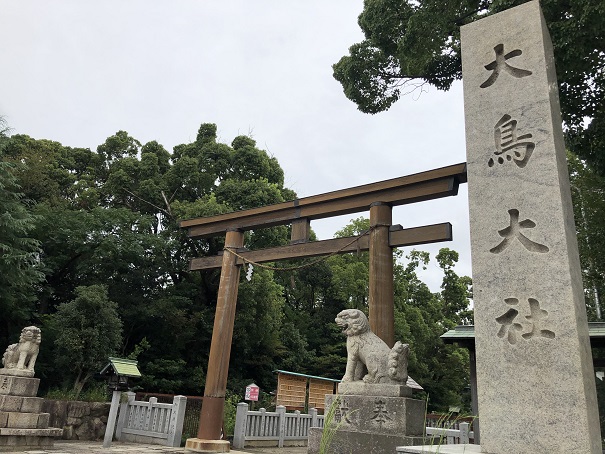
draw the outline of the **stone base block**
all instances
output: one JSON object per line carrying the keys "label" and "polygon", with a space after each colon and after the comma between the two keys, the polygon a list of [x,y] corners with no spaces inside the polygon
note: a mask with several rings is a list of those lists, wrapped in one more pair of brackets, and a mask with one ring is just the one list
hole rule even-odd
{"label": "stone base block", "polygon": [[13,452],[34,450],[41,449],[53,448],[54,444],[54,437],[36,437],[14,436],[7,436],[5,437],[0,437],[0,452]]}
{"label": "stone base block", "polygon": [[338,394],[357,395],[373,396],[392,397],[408,397],[412,395],[412,388],[405,385],[385,384],[367,384],[361,381],[357,381],[353,382],[338,383]]}
{"label": "stone base block", "polygon": [[37,394],[40,380],[41,379],[6,375],[0,375],[0,395],[9,395],[16,396],[35,397]]}
{"label": "stone base block", "polygon": [[62,433],[61,429],[52,428],[42,429],[29,429],[7,428],[0,428],[0,452],[13,452],[29,450],[52,448],[56,437],[60,437]]}
{"label": "stone base block", "polygon": [[46,413],[32,413],[10,412],[0,412],[0,428],[32,429],[44,429],[48,428],[50,414]]}
{"label": "stone base block", "polygon": [[424,432],[425,401],[402,397],[389,397],[346,395],[326,395],[325,401],[327,409],[331,407],[335,399],[338,399],[334,405],[337,405],[332,423],[333,426],[337,426],[339,431],[358,432],[369,434],[377,434],[407,436],[421,436]]}
{"label": "stone base block", "polygon": [[196,438],[191,438],[186,440],[186,444],[185,447],[187,451],[202,452],[221,453],[230,451],[230,442],[226,440],[207,440]]}
{"label": "stone base block", "polygon": [[324,441],[326,445],[325,454],[374,454],[395,453],[397,447],[414,445],[424,443],[423,436],[386,435],[382,434],[355,432],[338,430],[332,434],[328,434],[324,435],[324,429],[318,428],[311,428],[309,432],[308,450],[308,454],[319,454],[321,444],[322,436],[329,438]]}
{"label": "stone base block", "polygon": [[12,412],[35,413],[40,413],[44,399],[36,397],[29,397],[5,395],[0,395],[0,412]]}
{"label": "stone base block", "polygon": [[4,436],[16,436],[39,437],[60,437],[62,434],[62,429],[58,428],[32,429],[16,428],[0,428],[0,438]]}
{"label": "stone base block", "polygon": [[35,373],[35,371],[34,370],[26,369],[15,369],[17,368],[10,369],[4,368],[0,368],[0,375],[9,375],[16,376],[29,377],[33,377]]}

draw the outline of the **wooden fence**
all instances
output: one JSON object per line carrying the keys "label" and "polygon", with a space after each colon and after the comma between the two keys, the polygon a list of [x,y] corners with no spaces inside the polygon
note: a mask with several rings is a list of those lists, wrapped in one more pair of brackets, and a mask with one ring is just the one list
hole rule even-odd
{"label": "wooden fence", "polygon": [[301,414],[298,410],[293,413],[287,413],[285,406],[277,406],[276,412],[268,412],[263,408],[258,411],[250,411],[248,403],[239,403],[237,407],[233,445],[234,449],[242,449],[248,441],[274,441],[278,447],[283,447],[285,442],[300,442],[306,444],[310,427],[323,427],[324,421],[324,416],[318,414],[317,409],[310,409],[308,414]]}

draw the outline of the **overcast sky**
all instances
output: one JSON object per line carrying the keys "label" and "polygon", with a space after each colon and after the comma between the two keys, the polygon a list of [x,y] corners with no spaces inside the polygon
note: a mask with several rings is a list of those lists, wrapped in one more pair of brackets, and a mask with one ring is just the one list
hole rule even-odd
{"label": "overcast sky", "polygon": [[[404,97],[390,111],[372,116],[362,113],[343,95],[341,85],[333,79],[331,66],[347,53],[348,47],[364,38],[356,22],[364,0],[100,0],[0,0],[0,41],[4,50],[0,59],[0,111],[14,132],[57,141],[69,146],[94,149],[120,129],[144,143],[155,139],[170,151],[177,144],[193,142],[201,122],[217,123],[220,140],[229,144],[236,135],[251,134],[258,146],[277,158],[285,173],[286,185],[303,197],[411,174],[465,161],[462,85],[457,83],[449,93],[432,88]],[[392,222],[409,227],[449,221],[453,224],[454,242],[418,247],[434,254],[443,246],[457,250],[461,256],[457,273],[471,275],[467,192],[464,184],[457,197],[394,208]],[[320,239],[328,239],[356,214],[311,223]],[[435,292],[439,289],[441,276],[434,260],[422,277]]]}

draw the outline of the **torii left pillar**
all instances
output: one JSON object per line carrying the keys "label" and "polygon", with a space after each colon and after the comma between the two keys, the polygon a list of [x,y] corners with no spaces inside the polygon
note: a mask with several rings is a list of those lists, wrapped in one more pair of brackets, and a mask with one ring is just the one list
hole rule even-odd
{"label": "torii left pillar", "polygon": [[[197,438],[191,438],[186,441],[186,448],[194,451],[207,452],[230,452],[230,443],[226,440],[221,440],[221,434],[230,355],[240,274],[240,266],[236,265],[237,257],[226,249],[223,255],[221,273],[207,373],[206,382]],[[239,249],[243,246],[244,233],[236,229],[226,232],[225,248]]]}

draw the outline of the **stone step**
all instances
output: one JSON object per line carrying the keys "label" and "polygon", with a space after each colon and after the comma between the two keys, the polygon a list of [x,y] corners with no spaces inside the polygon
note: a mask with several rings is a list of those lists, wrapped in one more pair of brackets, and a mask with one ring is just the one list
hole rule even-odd
{"label": "stone step", "polygon": [[40,413],[45,399],[37,397],[30,397],[6,395],[0,394],[0,412],[11,412],[34,413]]}
{"label": "stone step", "polygon": [[27,449],[31,449],[52,448],[54,443],[55,438],[62,436],[62,429],[52,428],[39,429],[11,428],[0,428],[0,452],[8,452],[23,451]]}
{"label": "stone step", "polygon": [[47,429],[49,424],[50,414],[48,413],[31,413],[9,412],[0,412],[0,428],[31,429]]}
{"label": "stone step", "polygon": [[62,436],[63,430],[59,428],[0,428],[0,436],[17,436],[40,437],[58,437]]}

